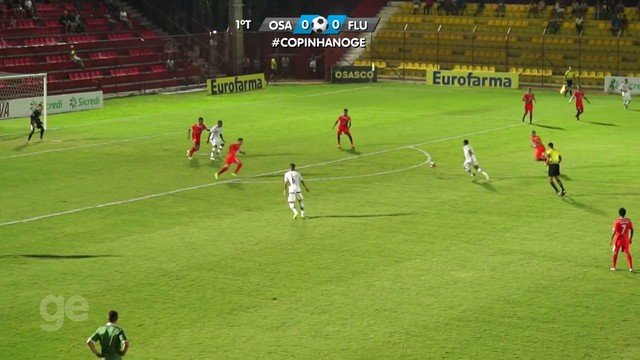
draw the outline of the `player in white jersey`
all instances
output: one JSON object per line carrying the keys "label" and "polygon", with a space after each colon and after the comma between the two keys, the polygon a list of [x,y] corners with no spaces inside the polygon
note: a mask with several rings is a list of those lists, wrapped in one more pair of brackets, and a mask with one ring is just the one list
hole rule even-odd
{"label": "player in white jersey", "polygon": [[487,180],[490,180],[489,174],[479,167],[476,155],[468,140],[465,139],[463,142],[463,151],[465,160],[463,166],[465,170],[470,173],[473,178],[476,174],[471,171],[472,166],[478,172],[484,175]]}
{"label": "player in white jersey", "polygon": [[215,155],[221,156],[221,151],[224,145],[224,139],[222,134],[222,130],[223,122],[219,119],[216,127],[211,128],[208,142],[212,143],[212,148],[210,156],[210,160],[215,160]]}
{"label": "player in white jersey", "polygon": [[287,196],[288,194],[288,200],[289,206],[294,214],[292,219],[296,219],[298,215],[298,212],[295,205],[295,201],[297,200],[299,204],[301,217],[305,218],[304,217],[304,205],[303,198],[300,185],[302,185],[308,193],[309,191],[306,185],[302,176],[299,172],[295,170],[295,164],[291,163],[290,166],[290,170],[285,173],[284,178],[284,195]]}
{"label": "player in white jersey", "polygon": [[624,81],[621,85],[619,89],[622,95],[623,99],[623,105],[625,110],[628,109],[628,106],[631,100],[631,91],[630,86],[628,82],[628,79],[624,79]]}

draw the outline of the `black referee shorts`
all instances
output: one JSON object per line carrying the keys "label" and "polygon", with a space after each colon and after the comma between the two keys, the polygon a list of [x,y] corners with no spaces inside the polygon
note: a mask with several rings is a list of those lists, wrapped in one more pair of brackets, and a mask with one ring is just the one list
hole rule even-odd
{"label": "black referee shorts", "polygon": [[571,80],[567,79],[566,82],[567,88],[571,88],[573,85],[573,80]]}
{"label": "black referee shorts", "polygon": [[41,121],[39,120],[32,120],[31,123],[33,129],[43,129],[43,125]]}
{"label": "black referee shorts", "polygon": [[556,177],[560,176],[560,165],[558,164],[549,164],[548,167],[548,176],[551,177]]}

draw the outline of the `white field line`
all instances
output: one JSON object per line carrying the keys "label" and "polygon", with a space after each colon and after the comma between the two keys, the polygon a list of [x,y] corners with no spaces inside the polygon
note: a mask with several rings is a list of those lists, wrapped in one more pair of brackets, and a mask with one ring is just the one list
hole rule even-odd
{"label": "white field line", "polygon": [[[142,121],[148,118],[152,118],[156,116],[154,113],[150,115],[140,115],[128,116],[113,120],[102,120],[94,122],[72,125],[56,127],[48,127],[47,131],[91,126],[94,127],[99,125],[133,121]],[[312,94],[297,96],[292,98],[302,98],[329,95],[346,92],[361,90],[370,88],[370,86],[360,87]],[[266,103],[272,103],[277,100],[271,99],[266,100],[261,100],[242,103],[215,104],[216,106],[216,110],[222,107],[229,107],[251,105]],[[212,104],[208,103],[206,106],[195,108],[191,108],[188,110],[169,112],[162,113],[165,115],[179,115],[195,111],[202,110],[210,111]],[[26,130],[23,132],[17,132],[2,134],[0,134],[0,138],[10,136],[25,134]],[[11,119],[14,120],[20,121],[20,119]],[[282,99],[291,99],[290,97]],[[54,114],[58,116],[61,114]],[[26,125],[25,128],[29,128]]]}
{"label": "white field line", "polygon": [[16,158],[36,155],[57,152],[67,151],[100,146],[114,144],[127,143],[129,142],[156,138],[169,135],[174,135],[180,133],[184,133],[181,131],[179,132],[171,132],[162,134],[146,136],[142,137],[118,140],[89,144],[70,147],[58,148],[19,154],[3,156],[0,156],[0,160]]}
{"label": "white field line", "polygon": [[[228,180],[220,181],[158,193],[138,197],[124,200],[111,202],[90,206],[49,214],[23,219],[16,220],[0,223],[0,227],[46,219],[90,210],[103,208],[146,200],[161,197],[178,193],[200,189],[227,183],[241,182],[243,179],[232,179]],[[369,153],[361,155],[355,155],[350,157],[322,162],[298,167],[299,169],[322,166],[381,154],[388,153],[404,149],[417,147],[446,141],[470,136],[483,134],[507,129],[522,125],[524,123],[518,123],[511,125],[468,133],[429,141],[417,144],[408,145]],[[246,177],[245,180],[253,179],[277,174],[284,173],[287,169],[283,169]]]}
{"label": "white field line", "polygon": [[[386,175],[410,170],[416,168],[421,167],[427,164],[431,161],[431,155],[427,152],[421,149],[417,148],[409,148],[415,150],[416,150],[424,154],[426,158],[426,160],[418,164],[403,168],[374,173],[335,177],[316,178],[306,179],[305,182],[317,182],[337,180],[353,179],[358,178],[370,177]],[[282,180],[240,180],[241,183],[246,184],[261,184],[282,183]]]}

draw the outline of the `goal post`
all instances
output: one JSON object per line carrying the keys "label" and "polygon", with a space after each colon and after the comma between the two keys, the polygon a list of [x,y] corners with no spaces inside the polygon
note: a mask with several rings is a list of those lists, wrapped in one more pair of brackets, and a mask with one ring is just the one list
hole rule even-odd
{"label": "goal post", "polygon": [[45,128],[47,128],[47,115],[48,111],[47,100],[47,73],[23,74],[17,74],[0,72],[0,120],[20,117],[29,116],[37,104],[42,103],[43,111],[41,119]]}

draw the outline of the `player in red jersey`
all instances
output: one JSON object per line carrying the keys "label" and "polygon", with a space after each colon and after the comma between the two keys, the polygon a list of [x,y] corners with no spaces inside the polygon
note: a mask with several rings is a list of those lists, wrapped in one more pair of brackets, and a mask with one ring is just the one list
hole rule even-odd
{"label": "player in red jersey", "polygon": [[535,148],[534,153],[534,160],[539,161],[546,161],[546,155],[545,151],[546,151],[545,147],[542,142],[540,137],[536,135],[536,131],[532,131],[531,134],[531,143],[532,141],[531,147]]}
{"label": "player in red jersey", "polygon": [[586,97],[580,86],[577,86],[577,89],[573,94],[569,102],[570,104],[575,98],[576,102],[576,108],[577,112],[575,116],[578,122],[579,120],[580,122],[580,116],[584,111],[583,99],[587,101],[590,105],[590,102]]}
{"label": "player in red jersey", "polygon": [[529,123],[532,124],[533,108],[533,104],[536,100],[531,88],[528,88],[528,89],[527,93],[525,93],[522,100],[525,102],[524,109],[524,113],[522,119],[523,123],[528,112],[529,116]]}
{"label": "player in red jersey", "polygon": [[245,154],[240,148],[243,143],[243,139],[239,138],[236,143],[232,144],[229,148],[224,167],[214,174],[216,181],[220,175],[226,172],[233,163],[237,164],[236,168],[232,175],[237,176],[237,174],[243,166],[242,162],[236,157],[236,153]]}
{"label": "player in red jersey", "polygon": [[626,209],[620,207],[619,212],[619,218],[614,221],[610,245],[613,245],[613,251],[612,266],[610,270],[615,271],[619,251],[622,250],[626,255],[630,273],[633,271],[632,260],[630,252],[630,245],[631,245],[634,232],[633,225],[630,219],[626,218]]}
{"label": "player in red jersey", "polygon": [[339,124],[337,135],[337,147],[341,149],[341,134],[343,133],[348,136],[352,149],[355,149],[355,145],[354,145],[352,136],[350,132],[351,123],[351,119],[348,113],[348,109],[345,108],[343,114],[344,115],[339,116],[335,123],[334,122],[333,128]]}
{"label": "player in red jersey", "polygon": [[187,155],[188,159],[192,159],[193,153],[199,150],[201,141],[201,135],[204,130],[210,131],[206,126],[202,117],[198,117],[198,123],[193,125],[188,131],[188,138],[191,137],[193,145],[193,147],[187,151]]}

